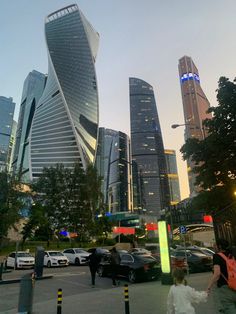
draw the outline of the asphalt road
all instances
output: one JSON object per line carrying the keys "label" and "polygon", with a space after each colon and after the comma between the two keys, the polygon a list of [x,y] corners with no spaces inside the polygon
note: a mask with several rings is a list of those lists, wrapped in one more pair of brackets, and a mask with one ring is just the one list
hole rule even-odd
{"label": "asphalt road", "polygon": [[[45,274],[52,274],[53,278],[40,281],[36,281],[34,295],[34,304],[33,309],[35,314],[49,314],[56,313],[57,295],[58,288],[61,288],[63,292],[62,311],[63,314],[72,314],[76,313],[81,314],[117,314],[125,313],[123,290],[123,285],[128,282],[122,279],[119,287],[112,288],[112,282],[110,278],[96,278],[96,287],[92,288],[90,284],[90,274],[87,266],[70,266],[65,268],[58,268],[44,269]],[[130,310],[130,314],[153,314],[166,314],[166,299],[170,286],[162,285],[160,281],[152,281],[143,283],[133,284],[129,284]],[[0,313],[9,314],[13,314],[17,313],[17,309],[19,289],[19,284],[8,284],[6,285],[0,285]],[[188,280],[189,284],[199,290],[205,290],[211,273],[208,273],[191,274]],[[213,314],[217,313],[214,307],[214,302],[211,295],[207,304],[199,305],[196,309],[197,314],[204,313]],[[8,274],[4,274],[4,279],[18,278],[30,270],[17,270]]]}

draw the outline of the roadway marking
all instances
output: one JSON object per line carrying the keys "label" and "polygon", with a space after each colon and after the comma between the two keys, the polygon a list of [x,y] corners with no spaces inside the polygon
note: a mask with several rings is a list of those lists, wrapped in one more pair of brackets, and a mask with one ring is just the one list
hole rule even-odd
{"label": "roadway marking", "polygon": [[66,272],[64,273],[54,273],[50,274],[53,275],[55,277],[61,277],[72,276],[76,276],[78,275],[79,276],[87,274],[85,273],[87,272],[82,272],[74,273]]}

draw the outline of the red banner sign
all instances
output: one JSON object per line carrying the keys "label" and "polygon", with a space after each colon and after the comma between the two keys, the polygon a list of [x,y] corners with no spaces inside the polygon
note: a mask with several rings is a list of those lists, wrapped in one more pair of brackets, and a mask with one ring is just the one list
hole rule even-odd
{"label": "red banner sign", "polygon": [[135,228],[125,227],[114,227],[113,229],[113,233],[122,234],[135,234]]}

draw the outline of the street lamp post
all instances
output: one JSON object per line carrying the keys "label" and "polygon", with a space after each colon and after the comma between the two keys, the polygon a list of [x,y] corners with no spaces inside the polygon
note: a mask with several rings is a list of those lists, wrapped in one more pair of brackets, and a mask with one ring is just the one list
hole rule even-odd
{"label": "street lamp post", "polygon": [[200,127],[195,124],[191,124],[185,123],[187,124],[175,124],[171,125],[171,128],[175,129],[176,128],[177,128],[181,126],[194,126],[196,128],[201,130],[203,135],[203,139],[207,138],[206,137],[205,129],[204,127]]}

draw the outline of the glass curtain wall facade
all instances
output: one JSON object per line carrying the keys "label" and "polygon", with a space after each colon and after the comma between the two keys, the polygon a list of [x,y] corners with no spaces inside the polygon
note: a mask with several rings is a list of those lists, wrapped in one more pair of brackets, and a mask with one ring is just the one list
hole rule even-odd
{"label": "glass curtain wall facade", "polygon": [[130,156],[130,144],[129,137],[125,133],[121,132],[117,132],[116,136],[114,136],[111,146],[109,168],[109,172],[108,195],[108,202],[109,212],[113,213],[125,211],[132,211],[131,183],[131,179]]}
{"label": "glass curtain wall facade", "polygon": [[156,216],[158,219],[160,216],[160,211],[168,207],[170,198],[165,157],[161,131],[154,94],[152,86],[143,80],[136,78],[129,78],[130,96],[130,110],[131,132],[131,143],[133,187],[134,210],[138,210],[140,214],[146,214]]}
{"label": "glass curtain wall facade", "polygon": [[118,132],[111,129],[108,129],[101,127],[99,129],[98,143],[97,147],[96,160],[96,166],[98,173],[102,178],[102,191],[104,198],[104,203],[108,205],[108,193],[109,173],[109,167],[110,161],[111,147],[113,139],[117,133]]}
{"label": "glass curtain wall facade", "polygon": [[13,160],[14,149],[16,140],[17,122],[14,120],[13,120],[12,129],[10,140],[9,149],[9,170],[11,173],[12,169],[11,167]]}
{"label": "glass curtain wall facade", "polygon": [[175,205],[180,202],[180,193],[179,180],[177,167],[176,154],[175,150],[165,149],[165,154],[167,170],[168,179],[170,195],[170,205]]}
{"label": "glass curtain wall facade", "polygon": [[[179,64],[178,66],[179,70],[180,82],[183,105],[184,117],[186,126],[185,127],[185,141],[189,138],[196,138],[200,140],[204,139],[207,135],[207,131],[203,125],[203,121],[208,118],[209,119],[213,118],[211,114],[206,112],[210,106],[210,104],[206,96],[201,87],[200,83],[200,79],[198,70],[191,57],[185,56],[179,60]],[[188,175],[190,191],[190,195],[191,193],[199,189],[194,185],[195,180],[195,176],[191,170],[194,166],[190,160],[187,161],[188,167]]]}
{"label": "glass curtain wall facade", "polygon": [[129,138],[126,134],[111,129],[99,128],[99,132],[98,145],[96,159],[96,166],[99,174],[102,178],[102,192],[104,196],[104,202],[107,204],[109,212],[113,213],[132,210],[131,170],[130,163],[130,143]]}
{"label": "glass curtain wall facade", "polygon": [[0,171],[8,171],[9,169],[9,165],[11,152],[10,145],[12,131],[13,119],[15,107],[15,103],[14,103],[12,98],[10,96],[9,98],[2,96],[0,96]]}
{"label": "glass curtain wall facade", "polygon": [[89,162],[94,163],[97,142],[98,124],[98,96],[96,74],[94,65],[97,53],[99,38],[98,34],[87,20],[79,9],[77,5],[70,5],[47,16],[45,23],[45,34],[48,51],[48,79],[42,96],[36,108],[32,126],[30,146],[31,150],[31,174],[32,178],[36,178],[41,174],[44,167],[54,166],[58,163],[64,164],[65,167],[72,168],[76,162],[85,170]]}
{"label": "glass curtain wall facade", "polygon": [[19,174],[22,182],[30,182],[29,165],[30,156],[29,147],[29,140],[32,123],[36,107],[40,98],[41,98],[46,82],[46,76],[43,74],[35,70],[30,72],[24,82],[22,95],[20,109],[15,145],[12,166],[13,172]]}

